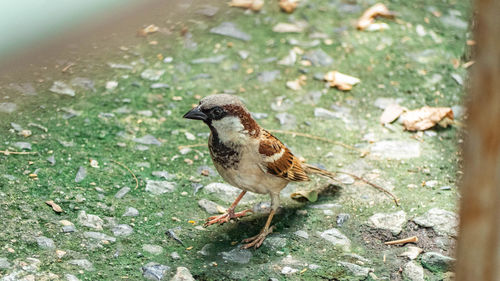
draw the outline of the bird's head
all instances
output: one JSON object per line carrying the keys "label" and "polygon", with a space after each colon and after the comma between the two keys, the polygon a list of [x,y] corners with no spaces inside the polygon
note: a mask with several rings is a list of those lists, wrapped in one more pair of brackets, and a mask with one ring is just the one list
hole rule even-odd
{"label": "bird's head", "polygon": [[242,136],[247,135],[253,137],[258,135],[260,131],[260,128],[244,105],[238,97],[226,94],[220,94],[216,95],[211,95],[201,99],[199,105],[195,107],[184,115],[183,117],[188,119],[201,120],[209,126],[213,133],[216,133],[222,140],[226,137],[233,141],[236,136],[240,135]]}

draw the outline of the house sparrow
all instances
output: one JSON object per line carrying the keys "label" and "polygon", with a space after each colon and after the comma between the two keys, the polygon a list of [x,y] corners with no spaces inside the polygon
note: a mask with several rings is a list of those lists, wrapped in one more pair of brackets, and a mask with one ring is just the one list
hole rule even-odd
{"label": "house sparrow", "polygon": [[235,207],[248,191],[261,194],[269,194],[271,198],[271,210],[265,225],[259,234],[244,240],[243,248],[260,247],[265,239],[273,230],[271,223],[273,217],[280,204],[279,192],[291,181],[309,181],[308,174],[317,174],[331,178],[333,174],[329,172],[301,162],[282,142],[258,125],[239,98],[225,94],[207,96],[202,99],[198,105],[183,116],[185,118],[203,121],[210,129],[208,144],[209,150],[215,167],[224,180],[242,191],[225,213],[219,216],[208,217],[205,227],[217,223],[221,224],[227,222],[231,219],[245,216],[250,210],[235,213]]}

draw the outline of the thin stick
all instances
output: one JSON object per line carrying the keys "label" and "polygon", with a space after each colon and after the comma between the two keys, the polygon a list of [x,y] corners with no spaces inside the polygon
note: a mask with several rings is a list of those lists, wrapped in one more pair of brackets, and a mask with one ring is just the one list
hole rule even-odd
{"label": "thin stick", "polygon": [[189,145],[184,145],[178,146],[179,151],[180,150],[186,148],[199,147],[203,147],[208,145],[206,144],[193,144]]}
{"label": "thin stick", "polygon": [[68,70],[70,70],[68,69],[74,65],[75,64],[71,62],[67,65],[61,70],[63,73],[67,71]]}
{"label": "thin stick", "polygon": [[18,152],[5,150],[5,151],[0,150],[0,153],[3,153],[4,155],[15,154],[22,155],[37,154],[37,152],[24,152],[26,151]]}
{"label": "thin stick", "polygon": [[309,134],[291,131],[277,130],[269,130],[269,132],[273,133],[295,135],[304,137],[316,140],[318,140],[337,145],[339,145],[345,148],[356,151],[360,153],[361,153],[362,157],[366,156],[368,153],[368,151],[364,151],[356,148],[352,146],[345,144],[341,142],[331,140],[321,137],[316,136]]}
{"label": "thin stick", "polygon": [[410,237],[402,239],[390,241],[383,243],[386,245],[407,244],[405,243],[416,243],[418,242],[418,238],[417,236],[414,236]]}
{"label": "thin stick", "polygon": [[389,191],[382,187],[363,178],[351,173],[342,171],[334,171],[337,173],[345,174],[355,178],[356,179],[364,182],[381,191],[385,193],[392,198],[396,205],[399,206],[399,199],[393,194]]}
{"label": "thin stick", "polygon": [[125,165],[119,162],[114,160],[109,160],[115,163],[128,170],[129,172],[133,177],[136,183],[136,185],[134,189],[137,189],[139,185],[138,179],[137,178],[135,174]]}

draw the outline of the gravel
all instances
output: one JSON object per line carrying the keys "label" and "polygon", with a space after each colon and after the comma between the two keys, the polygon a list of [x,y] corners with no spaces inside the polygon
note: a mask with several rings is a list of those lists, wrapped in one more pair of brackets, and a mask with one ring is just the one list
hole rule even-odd
{"label": "gravel", "polygon": [[159,281],[163,279],[170,269],[170,267],[165,265],[160,264],[155,262],[150,262],[142,267],[143,277],[144,277],[149,280],[155,281]]}
{"label": "gravel", "polygon": [[458,215],[455,213],[437,208],[432,208],[421,216],[414,218],[413,221],[417,224],[424,227],[430,227],[434,229],[438,234],[443,235],[457,236],[458,220]]}
{"label": "gravel", "polygon": [[421,262],[423,266],[431,271],[436,272],[445,272],[453,269],[453,264],[454,266],[455,259],[441,254],[436,252],[427,252],[421,255]]}
{"label": "gravel", "polygon": [[406,213],[401,210],[394,213],[377,213],[371,216],[368,221],[368,224],[375,228],[379,229],[388,230],[394,235],[398,235],[402,230],[403,225],[406,223]]}
{"label": "gravel", "polygon": [[222,252],[220,253],[223,259],[227,262],[242,264],[248,264],[253,255],[251,251],[249,250],[239,248],[241,247],[237,247],[227,252]]}
{"label": "gravel", "polygon": [[146,186],[145,190],[153,194],[154,195],[158,195],[170,192],[173,192],[175,189],[175,183],[173,182],[166,181],[146,180]]}
{"label": "gravel", "polygon": [[88,214],[84,211],[80,211],[78,218],[79,223],[83,225],[84,226],[98,230],[102,230],[104,221],[98,216],[96,215]]}
{"label": "gravel", "polygon": [[251,40],[251,36],[248,34],[240,30],[234,23],[230,22],[222,22],[219,26],[211,28],[210,33],[226,36],[245,41],[247,41]]}
{"label": "gravel", "polygon": [[350,239],[342,233],[337,229],[336,228],[332,228],[321,232],[316,232],[319,236],[332,244],[336,247],[341,249],[345,251],[350,251],[351,243]]}

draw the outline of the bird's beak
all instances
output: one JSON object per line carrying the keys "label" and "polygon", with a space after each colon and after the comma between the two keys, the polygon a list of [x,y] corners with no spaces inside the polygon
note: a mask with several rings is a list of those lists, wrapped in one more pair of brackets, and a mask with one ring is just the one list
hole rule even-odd
{"label": "bird's beak", "polygon": [[207,115],[200,110],[199,106],[197,107],[196,107],[191,110],[184,115],[183,118],[198,120],[206,121],[208,117],[207,116]]}

